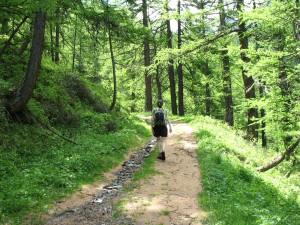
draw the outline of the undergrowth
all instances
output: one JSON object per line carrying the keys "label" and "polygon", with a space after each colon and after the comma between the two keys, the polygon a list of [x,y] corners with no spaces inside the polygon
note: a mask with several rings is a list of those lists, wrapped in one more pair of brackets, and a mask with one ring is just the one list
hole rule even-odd
{"label": "undergrowth", "polygon": [[[60,138],[47,130],[43,129],[38,125],[22,125],[14,124],[6,127],[0,138],[0,220],[2,224],[25,224],[24,219],[29,213],[34,214],[38,214],[49,210],[52,202],[69,194],[80,187],[82,183],[93,182],[96,178],[100,178],[101,174],[124,160],[124,153],[130,149],[140,144],[150,137],[149,130],[142,121],[136,118],[125,117],[121,119],[116,116],[105,114],[89,113],[83,125],[72,129],[60,127],[59,132],[80,144],[75,145]],[[118,121],[118,126],[117,131],[107,132],[102,125],[111,120]]]}
{"label": "undergrowth", "polygon": [[279,153],[270,149],[261,149],[253,144],[246,141],[234,130],[220,122],[207,117],[197,117],[191,120],[196,131],[196,136],[198,144],[198,154],[203,190],[199,195],[199,205],[208,214],[205,224],[219,225],[224,224],[229,225],[269,225],[273,224],[284,225],[298,225],[300,220],[300,203],[299,192],[300,188],[299,173],[294,173],[289,178],[285,178],[285,174],[291,164],[287,161],[283,163],[276,168],[264,173],[259,173],[254,169],[258,166],[271,159]]}

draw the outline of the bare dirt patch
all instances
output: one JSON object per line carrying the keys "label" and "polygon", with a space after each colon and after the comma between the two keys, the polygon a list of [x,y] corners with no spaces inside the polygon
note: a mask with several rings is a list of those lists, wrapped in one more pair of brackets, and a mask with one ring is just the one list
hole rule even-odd
{"label": "bare dirt patch", "polygon": [[125,201],[124,209],[125,213],[131,216],[133,220],[141,224],[150,224],[156,225],[160,224],[169,225],[173,224],[180,225],[184,225],[189,224],[198,225],[202,224],[201,221],[204,217],[204,213],[200,209],[198,203],[198,195],[201,191],[200,180],[200,175],[196,153],[196,144],[192,129],[184,123],[177,123],[173,125],[173,133],[167,138],[166,155],[166,161],[156,161],[154,167],[155,170],[159,171],[159,174],[155,175],[149,180],[143,181],[140,187],[134,190],[130,195],[123,198]]}

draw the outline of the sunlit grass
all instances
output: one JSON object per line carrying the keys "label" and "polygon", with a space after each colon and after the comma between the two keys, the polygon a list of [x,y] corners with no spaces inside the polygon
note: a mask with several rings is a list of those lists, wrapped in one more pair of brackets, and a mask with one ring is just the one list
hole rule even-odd
{"label": "sunlit grass", "polygon": [[255,168],[276,155],[277,153],[271,150],[264,150],[245,140],[235,130],[220,122],[207,117],[198,117],[193,120],[193,124],[196,131],[196,136],[198,144],[198,153],[203,189],[204,191],[200,194],[199,203],[202,208],[209,214],[208,219],[204,222],[207,224],[223,224],[238,225],[247,224],[251,225],[262,224],[291,224],[298,225],[300,220],[300,202],[298,193],[300,185],[298,179],[293,178],[287,179],[282,172],[282,167],[287,167],[286,163],[266,173],[260,173],[256,172]]}
{"label": "sunlit grass", "polygon": [[[113,132],[107,132],[101,131],[102,125],[97,121],[102,121],[101,114],[88,115],[91,119],[77,128],[58,128],[61,133],[80,144],[76,145],[66,141],[41,128],[40,126],[19,125],[15,124],[10,127],[6,127],[6,132],[0,134],[0,140],[4,140],[0,148],[0,224],[25,224],[24,219],[30,213],[36,218],[41,214],[49,210],[52,202],[68,195],[74,191],[79,189],[82,184],[94,182],[97,179],[101,179],[101,174],[108,171],[111,168],[119,164],[124,160],[124,156],[128,151],[144,144],[150,137],[150,129],[142,121],[135,118],[128,118],[118,121],[118,129]],[[38,220],[28,222],[31,224]]]}

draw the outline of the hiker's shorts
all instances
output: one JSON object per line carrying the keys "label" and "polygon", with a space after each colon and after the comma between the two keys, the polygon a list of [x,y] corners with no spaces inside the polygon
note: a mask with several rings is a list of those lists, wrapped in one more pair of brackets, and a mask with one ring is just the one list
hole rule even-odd
{"label": "hiker's shorts", "polygon": [[154,133],[152,134],[156,137],[167,137],[168,135],[168,130],[166,125],[161,125],[157,126],[154,126],[153,129]]}

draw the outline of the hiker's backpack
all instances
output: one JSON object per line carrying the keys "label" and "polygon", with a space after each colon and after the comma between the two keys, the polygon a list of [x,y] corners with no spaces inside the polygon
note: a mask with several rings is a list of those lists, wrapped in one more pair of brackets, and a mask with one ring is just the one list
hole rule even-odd
{"label": "hiker's backpack", "polygon": [[160,109],[155,110],[154,115],[154,125],[165,125],[165,119],[164,110],[159,108]]}

